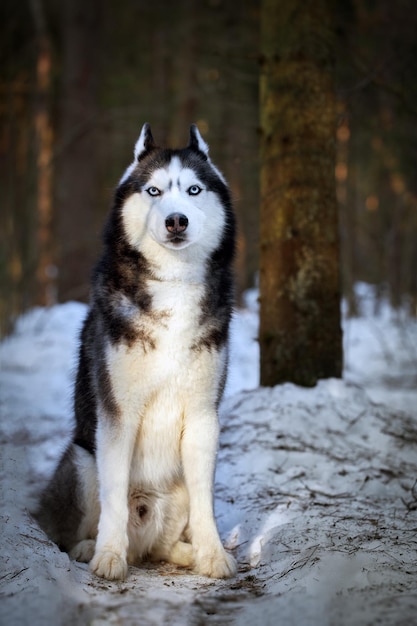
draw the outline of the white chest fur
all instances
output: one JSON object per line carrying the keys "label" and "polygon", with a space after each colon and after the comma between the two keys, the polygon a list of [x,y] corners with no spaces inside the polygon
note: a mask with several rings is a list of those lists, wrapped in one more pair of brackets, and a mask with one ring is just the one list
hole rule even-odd
{"label": "white chest fur", "polygon": [[155,281],[151,286],[152,310],[150,314],[136,313],[134,324],[152,340],[145,344],[141,339],[129,346],[124,343],[108,347],[107,360],[112,387],[121,418],[137,425],[136,442],[131,471],[131,484],[147,489],[163,490],[181,475],[180,449],[181,439],[188,413],[199,410],[199,406],[214,406],[225,361],[224,351],[195,348],[196,344],[204,331],[201,315],[201,303],[204,291],[201,284],[186,284]]}

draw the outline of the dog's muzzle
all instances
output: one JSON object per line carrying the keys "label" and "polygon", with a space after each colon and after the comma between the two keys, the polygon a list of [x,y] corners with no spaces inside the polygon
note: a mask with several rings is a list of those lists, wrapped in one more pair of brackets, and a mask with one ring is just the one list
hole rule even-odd
{"label": "dog's muzzle", "polygon": [[186,238],[185,232],[187,228],[189,223],[188,219],[184,214],[176,213],[172,213],[166,218],[165,223],[166,228],[169,234],[168,237],[170,241],[174,243],[184,241]]}

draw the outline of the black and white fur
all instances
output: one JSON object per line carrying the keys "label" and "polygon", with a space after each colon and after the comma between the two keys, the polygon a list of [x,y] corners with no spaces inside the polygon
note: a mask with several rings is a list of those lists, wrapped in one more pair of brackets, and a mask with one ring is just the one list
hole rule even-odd
{"label": "black and white fur", "polygon": [[192,567],[199,574],[220,578],[232,576],[236,569],[234,559],[222,547],[213,514],[213,485],[219,426],[217,412],[226,377],[228,332],[232,303],[232,264],[234,249],[234,221],[229,190],[223,177],[209,159],[208,148],[195,125],[191,126],[189,146],[178,150],[156,148],[149,125],[145,124],[134,150],[135,158],[119,183],[104,235],[104,250],[93,277],[91,307],[82,331],[75,394],[76,424],[73,439],[42,498],[37,517],[49,536],[78,561],[90,562],[90,571],[107,579],[125,579],[128,565],[146,557]]}

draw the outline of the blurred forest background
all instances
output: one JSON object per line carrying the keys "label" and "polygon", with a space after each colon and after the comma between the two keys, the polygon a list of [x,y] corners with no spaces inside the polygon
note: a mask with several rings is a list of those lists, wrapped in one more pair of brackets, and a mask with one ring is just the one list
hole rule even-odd
{"label": "blurred forest background", "polygon": [[[88,299],[90,271],[100,248],[100,236],[115,185],[132,158],[132,150],[143,122],[150,121],[156,142],[174,147],[186,145],[190,123],[196,122],[210,146],[212,157],[231,184],[240,226],[237,268],[240,291],[254,284],[258,266],[259,206],[259,36],[260,0],[175,0],[2,0],[0,8],[0,287],[0,318],[2,335],[10,330],[16,315],[34,305]],[[417,302],[417,4],[413,0],[333,0],[337,16],[337,154],[335,176],[340,218],[342,286],[352,316],[357,311],[353,286],[358,280],[372,283],[397,306],[405,303],[415,316]]]}

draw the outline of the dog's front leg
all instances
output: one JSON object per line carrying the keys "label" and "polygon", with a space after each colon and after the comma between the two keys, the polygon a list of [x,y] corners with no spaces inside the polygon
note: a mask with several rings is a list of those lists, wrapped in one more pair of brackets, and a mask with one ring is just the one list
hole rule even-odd
{"label": "dog's front leg", "polygon": [[182,461],[186,485],[189,493],[190,507],[189,527],[194,554],[194,566],[197,573],[214,578],[225,578],[233,576],[236,571],[236,564],[234,558],[225,551],[219,536],[214,516],[214,475],[218,436],[218,421],[214,408],[212,412],[197,412],[191,416],[187,416],[182,441]]}
{"label": "dog's front leg", "polygon": [[101,577],[111,580],[124,579],[127,574],[127,561],[128,537],[127,533],[128,515],[128,494],[131,463],[137,427],[133,420],[124,419],[120,416],[114,419],[106,416],[98,423],[97,436],[97,468],[98,472],[100,505],[101,509],[95,553],[90,565],[91,571]]}

